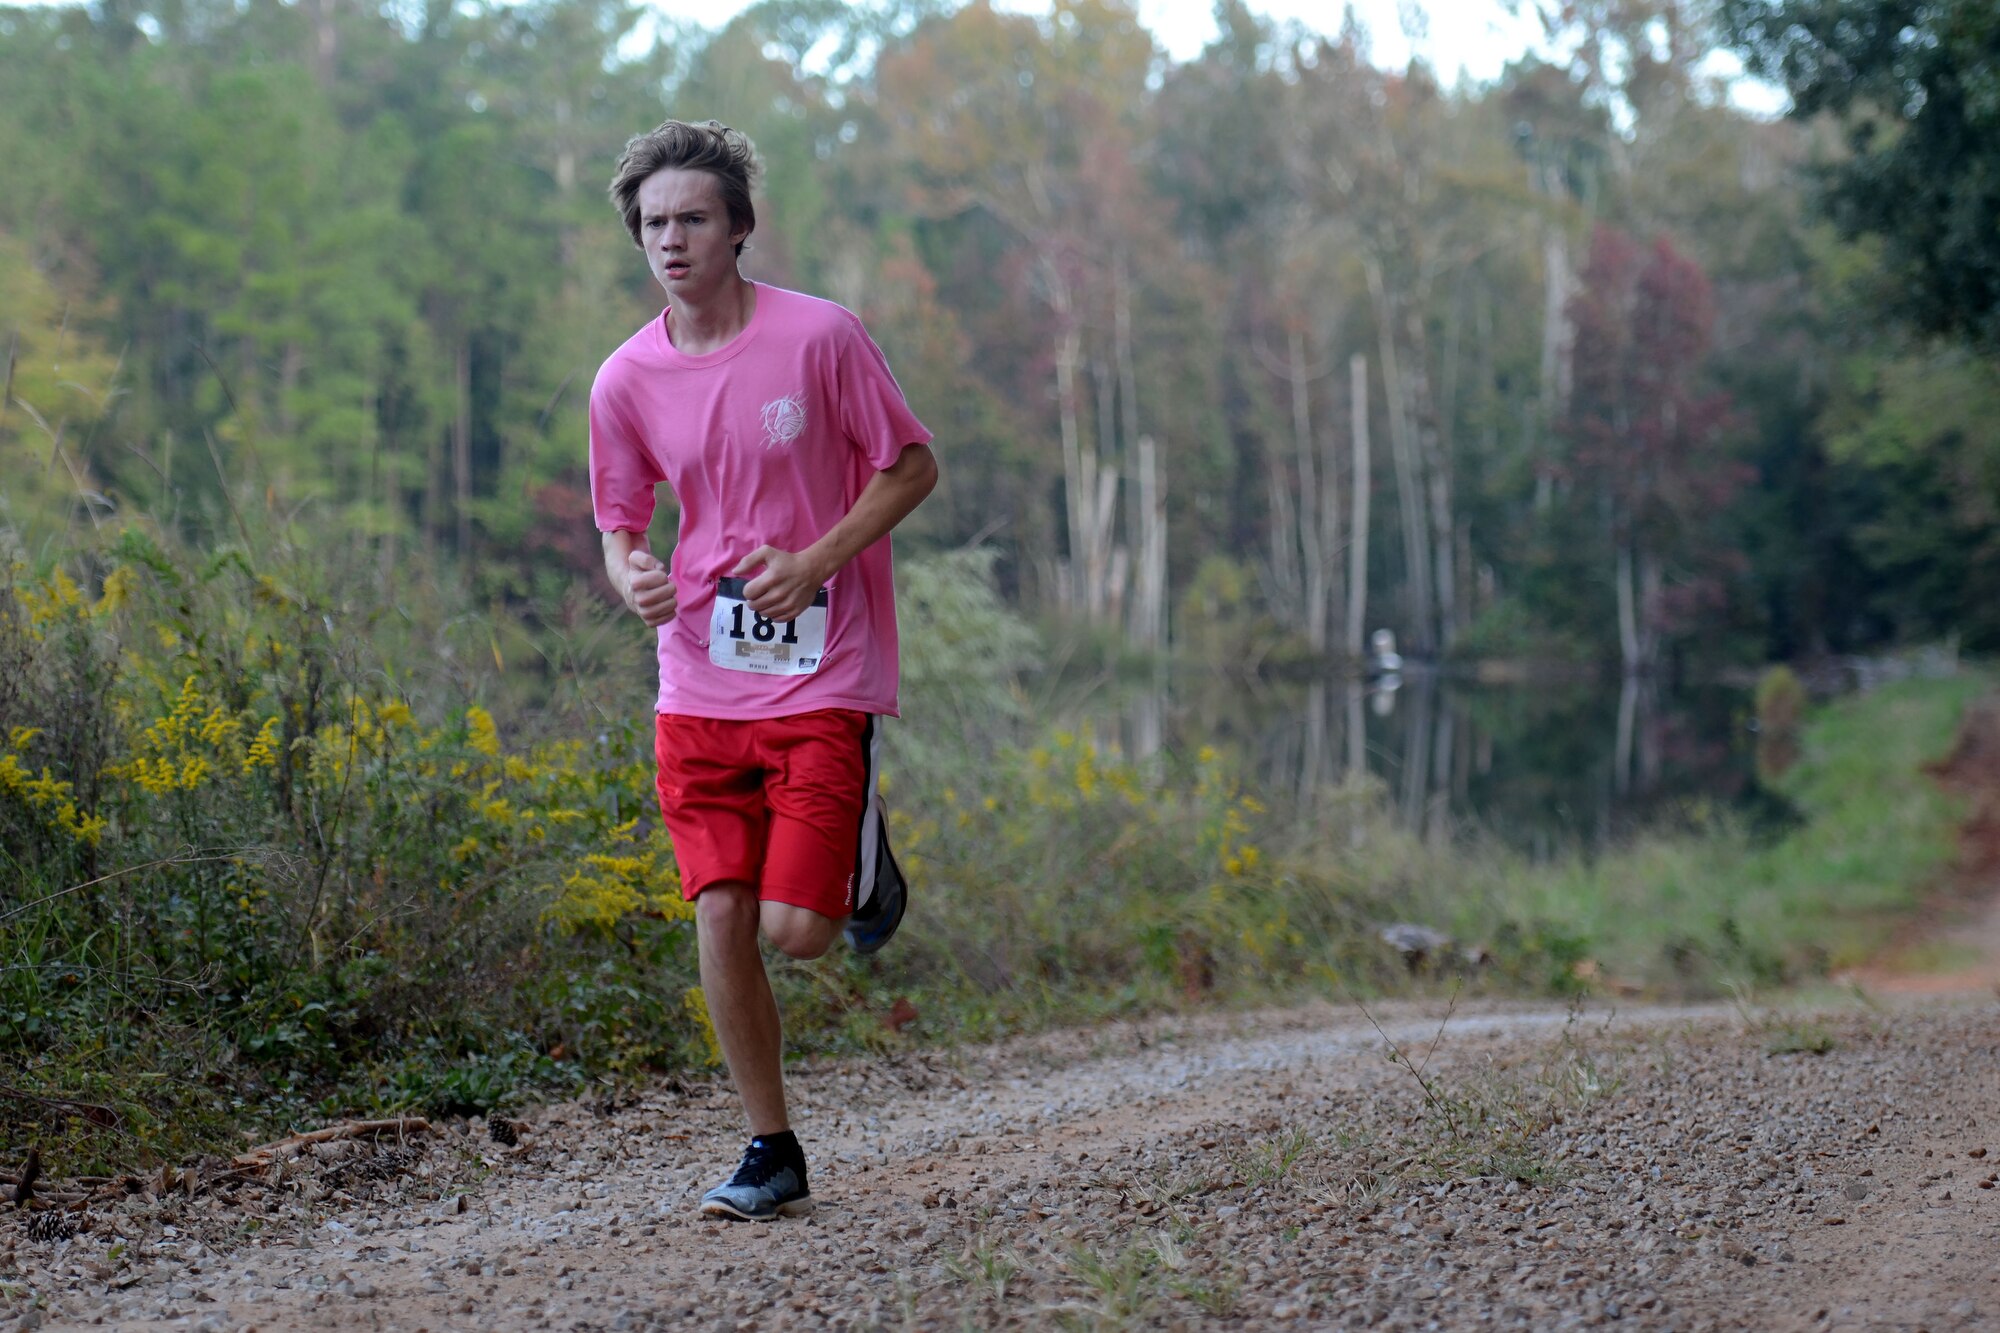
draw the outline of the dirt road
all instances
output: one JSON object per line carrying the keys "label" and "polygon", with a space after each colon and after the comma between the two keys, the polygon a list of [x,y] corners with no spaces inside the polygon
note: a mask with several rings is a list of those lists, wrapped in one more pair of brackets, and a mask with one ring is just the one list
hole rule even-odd
{"label": "dirt road", "polygon": [[793,1077],[798,1127],[811,1153],[816,1217],[762,1226],[706,1222],[692,1213],[697,1195],[731,1164],[738,1137],[735,1102],[721,1083],[657,1087],[626,1106],[547,1108],[506,1148],[475,1124],[436,1137],[420,1162],[355,1143],[298,1162],[279,1187],[97,1217],[90,1232],[55,1244],[13,1238],[11,1309],[59,1326],[305,1329],[1200,1327],[1206,1325],[1420,1328],[2000,1328],[2000,1007],[1989,998],[1778,1018],[1719,1008],[1566,1011],[1546,1006],[1460,1006],[1440,1028],[1443,1004],[1393,1005],[1368,1018],[1352,1007],[1149,1024],[1022,1041],[975,1053],[813,1065]]}

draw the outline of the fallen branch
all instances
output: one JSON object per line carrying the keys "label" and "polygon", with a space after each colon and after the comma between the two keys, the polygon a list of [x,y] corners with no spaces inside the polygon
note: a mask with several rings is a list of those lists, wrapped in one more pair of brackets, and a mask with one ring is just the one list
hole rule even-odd
{"label": "fallen branch", "polygon": [[427,1119],[420,1117],[399,1117],[390,1119],[351,1121],[293,1135],[255,1148],[232,1159],[232,1165],[239,1167],[267,1166],[277,1152],[285,1149],[326,1142],[391,1134],[401,1138],[409,1134],[432,1132],[433,1127]]}
{"label": "fallen branch", "polygon": [[191,1196],[198,1197],[224,1187],[245,1181],[258,1179],[269,1163],[259,1163],[233,1165],[225,1169],[204,1176],[185,1187]]}
{"label": "fallen branch", "polygon": [[81,1117],[100,1127],[115,1128],[122,1124],[124,1118],[112,1108],[65,1098],[43,1096],[0,1084],[0,1097],[30,1103],[51,1111]]}

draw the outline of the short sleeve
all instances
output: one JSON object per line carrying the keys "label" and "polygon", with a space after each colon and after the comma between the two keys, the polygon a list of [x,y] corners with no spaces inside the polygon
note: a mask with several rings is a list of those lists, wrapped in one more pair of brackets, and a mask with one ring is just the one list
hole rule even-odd
{"label": "short sleeve", "polygon": [[878,472],[894,465],[907,445],[929,443],[933,436],[910,409],[884,355],[857,320],[851,320],[850,335],[841,348],[838,367],[839,417],[843,432]]}
{"label": "short sleeve", "polygon": [[606,384],[607,375],[601,371],[591,393],[589,409],[589,475],[595,522],[599,531],[646,531],[655,510],[654,486],[665,477],[617,394]]}

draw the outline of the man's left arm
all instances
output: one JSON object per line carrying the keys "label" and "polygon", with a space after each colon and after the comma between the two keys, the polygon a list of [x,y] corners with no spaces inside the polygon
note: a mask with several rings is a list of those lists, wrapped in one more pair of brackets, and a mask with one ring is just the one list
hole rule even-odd
{"label": "man's left arm", "polygon": [[762,569],[745,587],[745,598],[752,610],[773,621],[793,620],[803,613],[822,586],[857,554],[891,531],[930,494],[938,478],[938,465],[928,444],[907,444],[892,466],[875,472],[847,514],[806,550],[793,553],[766,544],[750,554],[731,572],[737,577]]}

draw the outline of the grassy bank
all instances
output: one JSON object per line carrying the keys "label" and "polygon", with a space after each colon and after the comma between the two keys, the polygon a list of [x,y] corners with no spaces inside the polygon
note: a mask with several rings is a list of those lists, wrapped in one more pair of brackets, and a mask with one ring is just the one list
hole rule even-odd
{"label": "grassy bank", "polygon": [[1566,937],[1557,951],[1573,954],[1606,976],[1682,993],[1710,994],[1727,985],[1796,983],[1863,960],[1882,948],[1889,931],[1936,889],[1955,852],[1960,805],[1923,772],[1947,753],[1966,704],[1992,686],[1989,677],[1970,671],[1952,678],[1909,680],[1832,702],[1809,714],[1801,731],[1797,761],[1772,783],[1797,811],[1798,822],[1780,836],[1761,835],[1718,811],[1690,810],[1688,828],[1645,837],[1612,854],[1533,866],[1501,855],[1469,857],[1462,851],[1430,868],[1435,877],[1457,875],[1458,892],[1423,895],[1424,908],[1468,938],[1527,931]]}
{"label": "grassy bank", "polygon": [[[195,555],[135,527],[68,564],[12,562],[0,593],[0,1156],[39,1145],[53,1172],[77,1173],[225,1149],[254,1134],[353,1112],[469,1113],[716,1060],[670,851],[654,807],[641,641],[601,609],[540,630],[451,607],[283,544]],[[779,965],[774,973],[796,1049],[867,1051],[1170,1007],[1398,990],[1452,976],[1483,990],[1536,994],[1591,985],[1592,970],[1692,991],[1810,975],[1863,949],[1949,853],[1951,808],[1916,771],[1944,748],[1976,680],[1913,683],[1833,706],[1811,721],[1784,790],[1806,818],[1783,840],[1763,844],[1721,819],[1590,862],[1534,866],[1481,846],[1433,847],[1398,831],[1370,783],[1321,792],[1308,809],[1270,807],[1209,749],[1134,760],[1082,733],[1052,731],[1036,720],[1019,683],[1040,650],[1033,633],[1001,607],[979,556],[962,554],[904,566],[906,711],[889,774],[896,848],[921,895],[910,928],[884,955]],[[1438,925],[1489,956],[1411,973],[1376,934],[1390,920]]]}

